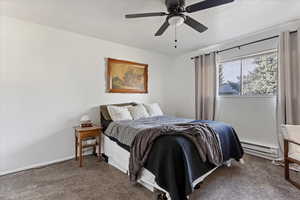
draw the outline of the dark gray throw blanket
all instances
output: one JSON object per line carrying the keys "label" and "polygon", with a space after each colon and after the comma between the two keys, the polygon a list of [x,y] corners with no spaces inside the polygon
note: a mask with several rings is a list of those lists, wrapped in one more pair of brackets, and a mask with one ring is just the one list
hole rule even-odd
{"label": "dark gray throw blanket", "polygon": [[215,131],[206,124],[198,123],[183,123],[181,124],[176,124],[164,125],[156,127],[144,129],[138,132],[133,141],[131,145],[129,165],[130,180],[135,183],[138,179],[139,173],[142,168],[146,162],[148,158],[150,152],[155,140],[161,136],[168,135],[181,135],[191,140],[195,146],[203,162],[209,161],[211,163],[219,167],[223,162],[223,157],[219,139]]}

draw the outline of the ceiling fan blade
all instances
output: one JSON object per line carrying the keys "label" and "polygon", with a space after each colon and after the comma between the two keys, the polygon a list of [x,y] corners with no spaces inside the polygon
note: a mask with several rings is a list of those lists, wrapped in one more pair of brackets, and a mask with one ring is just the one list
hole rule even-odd
{"label": "ceiling fan blade", "polygon": [[207,30],[208,28],[202,24],[192,18],[188,16],[186,16],[186,19],[184,23],[186,24],[197,31],[201,33]]}
{"label": "ceiling fan blade", "polygon": [[155,34],[155,36],[161,36],[166,30],[169,26],[168,20],[166,20],[162,26],[160,28]]}
{"label": "ceiling fan blade", "polygon": [[229,3],[233,2],[235,0],[204,0],[206,1],[199,2],[186,7],[186,12],[191,13],[196,12],[202,10],[208,9],[209,8],[218,6]]}
{"label": "ceiling fan blade", "polygon": [[164,16],[168,14],[164,12],[156,12],[154,13],[145,13],[133,14],[129,14],[125,15],[125,18],[134,18],[147,17],[162,16]]}

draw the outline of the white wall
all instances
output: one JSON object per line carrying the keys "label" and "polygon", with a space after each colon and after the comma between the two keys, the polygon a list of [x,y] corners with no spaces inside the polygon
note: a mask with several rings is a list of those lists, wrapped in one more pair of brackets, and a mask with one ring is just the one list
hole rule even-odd
{"label": "white wall", "polygon": [[[1,83],[2,83],[2,79],[3,75],[2,68],[4,55],[3,48],[3,40],[3,17],[0,16],[0,82]],[[2,160],[4,159],[3,155],[2,151],[3,152],[4,147],[3,140],[4,142],[3,133],[0,132],[0,170],[0,172],[2,168],[3,170],[3,164]],[[3,112],[4,106],[2,101],[1,100],[2,99],[3,99],[2,87],[1,84],[0,85],[0,118],[0,122],[2,122],[4,121]],[[0,12],[1,10],[1,3],[0,5]],[[1,127],[2,125],[2,123],[0,123]]]}
{"label": "white wall", "polygon": [[[275,97],[261,98],[242,97],[238,98],[222,97],[217,97],[216,120],[223,121],[233,125],[242,141],[250,142],[265,145],[272,147],[277,147],[276,126],[276,120],[275,116],[276,112],[276,101]],[[169,75],[169,87],[171,88],[169,97],[170,106],[176,116],[194,118],[195,114],[194,105],[195,105],[194,86],[194,63],[190,58],[197,55],[215,50],[223,49],[237,45],[246,43],[278,34],[284,30],[293,30],[300,25],[299,21],[297,21],[278,26],[242,37],[194,51],[178,57],[174,60],[173,69]],[[277,47],[277,39],[271,40],[241,48],[218,54],[219,59],[223,60],[266,50],[272,49]]]}
{"label": "white wall", "polygon": [[233,125],[237,132],[241,140],[245,142],[249,142],[273,147],[277,147],[276,126],[276,98],[272,97],[259,97],[261,98],[249,97],[234,98],[226,97],[219,97],[217,100],[217,108],[216,119]]}
{"label": "white wall", "polygon": [[[0,131],[1,135],[0,156],[0,174],[16,170],[73,156],[73,133],[72,126],[76,125],[81,115],[89,113],[95,121],[99,121],[98,106],[102,104],[126,102],[132,101],[143,102],[159,102],[166,113],[170,112],[165,101],[166,87],[166,82],[164,78],[168,73],[168,68],[171,64],[171,59],[167,56],[102,40],[23,21],[7,17],[2,17],[1,28],[2,26],[1,47],[6,54],[1,54],[1,66],[0,70],[1,84],[1,122]],[[105,61],[107,57],[129,60],[149,64],[149,94],[113,94],[105,93]]]}

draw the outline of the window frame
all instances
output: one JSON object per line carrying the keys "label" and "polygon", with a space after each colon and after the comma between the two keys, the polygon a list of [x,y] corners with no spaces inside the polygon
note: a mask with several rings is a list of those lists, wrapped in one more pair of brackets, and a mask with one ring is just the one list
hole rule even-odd
{"label": "window frame", "polygon": [[[277,70],[279,65],[278,60],[278,52],[279,52],[277,48],[273,48],[275,49],[271,49],[258,52],[250,54],[239,56],[228,59],[220,60],[222,61],[217,61],[216,66],[217,64],[217,75],[216,73],[217,81],[217,86],[216,95],[217,97],[226,98],[273,98],[277,96],[278,95],[245,95],[241,94],[244,92],[242,91],[243,85],[243,75],[242,77],[243,70],[242,72],[243,66],[243,60],[267,54],[277,53]],[[220,95],[219,92],[219,65],[228,62],[233,62],[235,61],[240,61],[240,78],[241,76],[240,82],[241,90],[239,95],[228,95],[224,94]],[[278,69],[277,71],[277,76],[276,74],[277,84],[278,82]],[[277,86],[278,88],[278,83]]]}

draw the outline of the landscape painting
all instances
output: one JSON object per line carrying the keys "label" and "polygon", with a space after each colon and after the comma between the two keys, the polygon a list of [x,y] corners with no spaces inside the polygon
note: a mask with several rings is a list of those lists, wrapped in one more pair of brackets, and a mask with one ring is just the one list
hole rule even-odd
{"label": "landscape painting", "polygon": [[108,92],[115,93],[147,93],[148,91],[148,65],[146,64],[142,64],[129,61],[120,60],[108,58]]}

